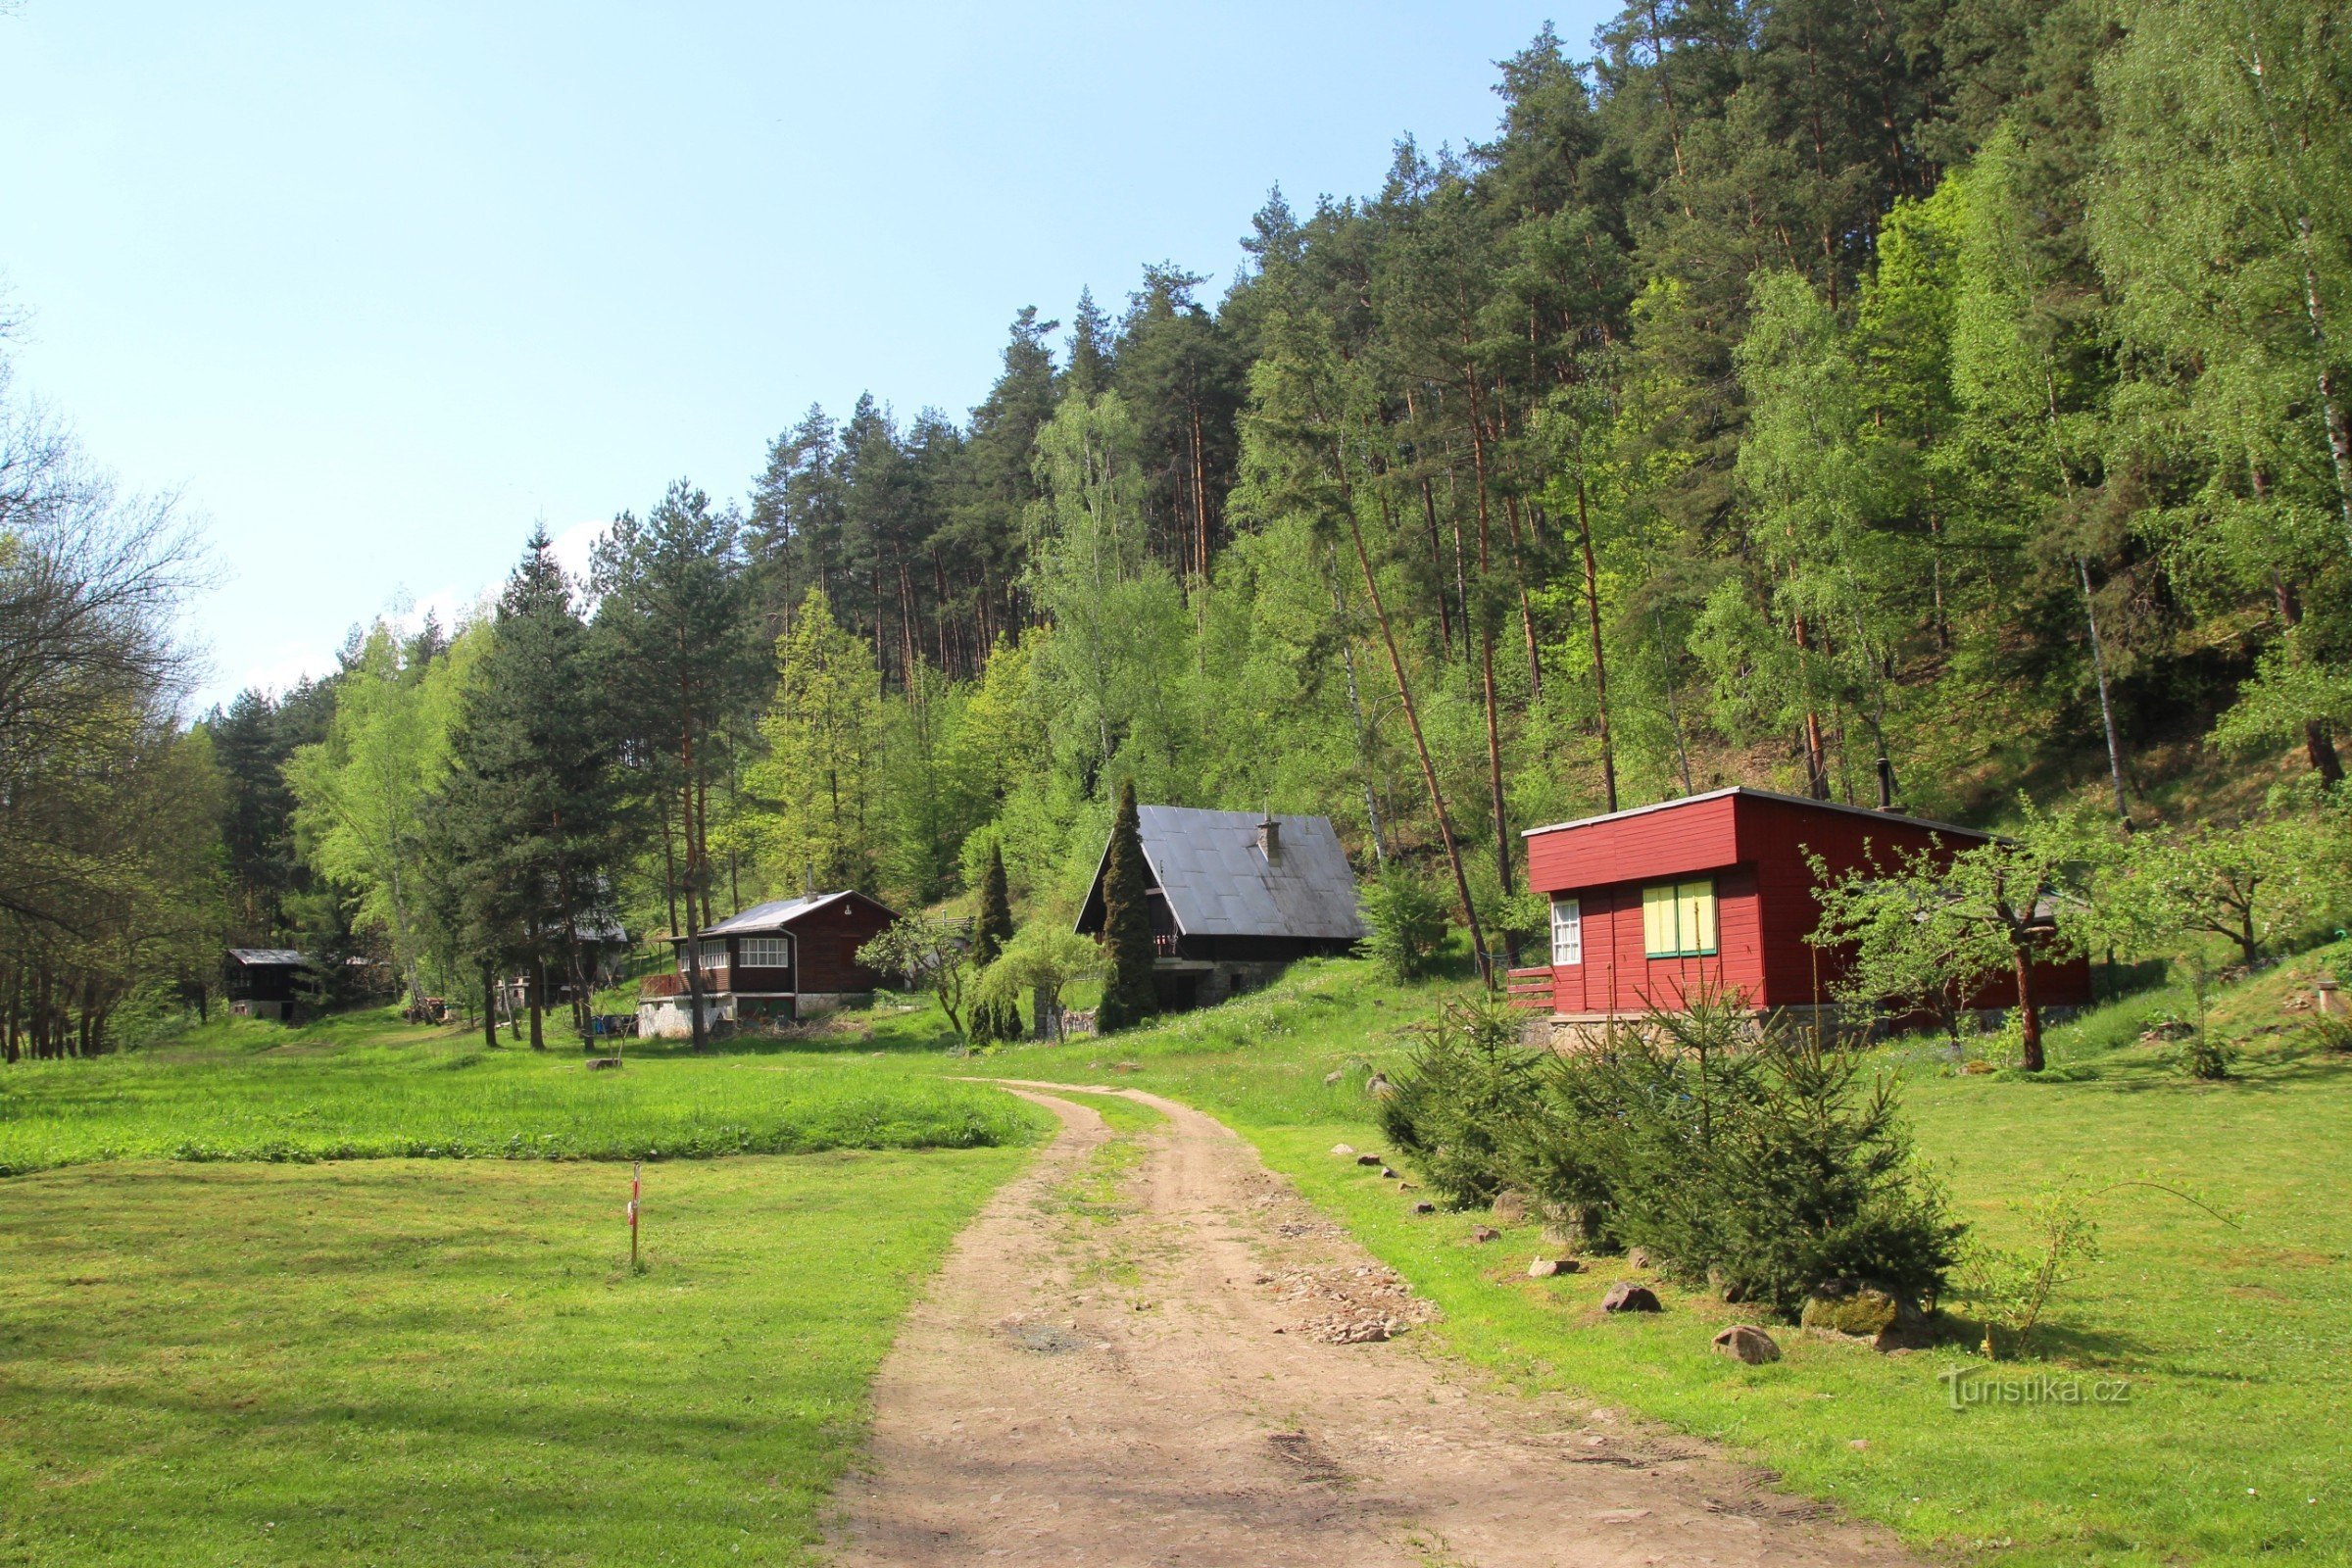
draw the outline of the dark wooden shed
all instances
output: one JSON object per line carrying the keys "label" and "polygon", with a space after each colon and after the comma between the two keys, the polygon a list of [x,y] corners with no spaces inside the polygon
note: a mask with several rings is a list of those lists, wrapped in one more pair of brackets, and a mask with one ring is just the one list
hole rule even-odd
{"label": "dark wooden shed", "polygon": [[291,1023],[299,1022],[306,1001],[306,975],[314,966],[308,957],[294,949],[228,949],[223,961],[223,992],[232,1014]]}
{"label": "dark wooden shed", "polygon": [[784,1023],[814,1016],[870,995],[885,978],[858,960],[856,952],[899,918],[894,910],[862,893],[849,890],[768,902],[746,909],[701,932],[698,957],[690,958],[688,938],[673,935],[673,971],[649,977],[640,990],[640,1033],[673,1037],[691,1033],[686,981],[689,961],[700,961],[706,1024]]}

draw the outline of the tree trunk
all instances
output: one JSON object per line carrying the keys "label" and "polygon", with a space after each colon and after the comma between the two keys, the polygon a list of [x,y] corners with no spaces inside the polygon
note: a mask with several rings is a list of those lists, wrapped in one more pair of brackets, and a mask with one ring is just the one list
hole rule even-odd
{"label": "tree trunk", "polygon": [[[2343,780],[2344,769],[2325,719],[2313,717],[2305,720],[2304,728],[2307,759],[2311,766],[2327,783],[2333,784]],[[2281,575],[2274,574],[2275,599],[2283,624],[2291,635],[2302,619],[2299,597]],[[2261,496],[2267,487],[2263,476],[2258,469],[2253,477],[2257,496]]]}
{"label": "tree trunk", "polygon": [[1425,475],[1419,485],[1424,507],[1441,624],[1442,645],[1449,655],[1453,641],[1452,612],[1451,606],[1444,591],[1445,572],[1441,535],[1435,508],[1433,486]]}
{"label": "tree trunk", "polygon": [[1807,696],[1801,734],[1808,774],[1808,794],[1814,799],[1826,802],[1831,799],[1824,736],[1818,712],[1810,699],[1810,659],[1811,645],[1804,617],[1799,613],[1792,618],[1794,642],[1805,669]]}
{"label": "tree trunk", "polygon": [[2041,1021],[2033,984],[2030,940],[2022,935],[2012,936],[2013,962],[2018,1002],[2022,1047],[2022,1067],[2029,1072],[2039,1072],[2045,1067]]}
{"label": "tree trunk", "polygon": [[542,957],[535,953],[530,961],[526,978],[530,1049],[543,1052],[546,1048],[543,1031],[544,984],[545,965]]}
{"label": "tree trunk", "polygon": [[[686,916],[686,974],[690,1015],[691,1048],[698,1054],[707,1050],[708,1040],[704,1017],[700,941],[701,921],[697,913],[694,883],[698,866],[693,827],[690,816],[684,828],[687,856]],[[693,736],[689,728],[681,735],[681,755],[687,785],[684,796],[687,811],[692,810]]]}
{"label": "tree trunk", "polygon": [[1403,710],[1411,732],[1436,821],[1455,885],[1460,910],[1473,947],[1474,958],[1483,983],[1492,990],[1494,983],[1475,908],[1471,900],[1458,844],[1454,836],[1395,637],[1355,512],[1351,490],[1345,477],[1344,458],[1335,450],[1334,458],[1339,473],[1349,531],[1367,592],[1374,609]]}
{"label": "tree trunk", "polygon": [[[1595,698],[1606,809],[1612,812],[1620,809],[1608,704],[1601,617],[1597,592],[1596,560],[1590,523],[1587,487],[1581,472],[1577,484],[1578,512],[1592,657],[1593,662]],[[1682,744],[1678,717],[1675,724],[1678,752]],[[1689,790],[1687,761],[1684,766],[1687,794]]]}
{"label": "tree trunk", "polygon": [[2085,556],[2077,554],[2079,576],[2085,603],[2085,612],[2101,712],[2115,805],[2119,817],[2128,831],[2131,821],[2120,759],[2120,746],[2112,708],[2110,690]]}
{"label": "tree trunk", "polygon": [[[1501,772],[1497,697],[1494,669],[1494,630],[1483,611],[1491,565],[1491,520],[1484,428],[1473,379],[1470,411],[1478,534],[1478,563],[1482,576],[1482,612],[1479,618],[1481,666],[1491,798],[1499,889],[1505,900],[1512,896],[1514,883],[1508,815]],[[1511,964],[1517,964],[1517,939],[1506,931],[1505,946]]]}
{"label": "tree trunk", "polygon": [[497,1049],[496,979],[493,965],[485,960],[481,965],[481,980],[483,992],[482,1022],[485,1049]]}

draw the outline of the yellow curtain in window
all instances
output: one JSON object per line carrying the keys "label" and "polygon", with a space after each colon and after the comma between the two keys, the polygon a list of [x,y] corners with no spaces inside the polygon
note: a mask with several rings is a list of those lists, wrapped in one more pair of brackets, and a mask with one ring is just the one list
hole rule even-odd
{"label": "yellow curtain in window", "polygon": [[1645,955],[1652,956],[1672,956],[1677,950],[1676,889],[1671,885],[1645,887],[1642,896],[1642,912]]}

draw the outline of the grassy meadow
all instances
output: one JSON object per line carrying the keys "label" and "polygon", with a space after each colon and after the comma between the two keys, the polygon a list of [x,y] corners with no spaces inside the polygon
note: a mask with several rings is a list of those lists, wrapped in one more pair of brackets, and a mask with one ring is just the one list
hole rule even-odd
{"label": "grassy meadow", "polygon": [[[705,1056],[649,1042],[620,1073],[587,1072],[575,1047],[539,1053],[365,1014],[298,1029],[217,1023],[153,1053],[0,1072],[0,1150],[17,1264],[0,1282],[0,1563],[805,1561],[827,1488],[859,1440],[866,1384],[904,1305],[953,1235],[1051,1120],[974,1075],[1149,1087],[1221,1115],[1446,1313],[1421,1340],[1525,1392],[1554,1390],[1726,1443],[1939,1557],[2023,1563],[2352,1562],[2352,1453],[2332,1429],[2352,1390],[2352,1211],[2339,1156],[2352,1130],[2352,1061],[2305,1051],[2286,1004],[2338,948],[2214,993],[2210,1023],[2244,1049],[2230,1082],[2194,1083],[2142,1028],[2195,1010],[2183,992],[2148,992],[2053,1032],[2051,1074],[1959,1073],[1937,1046],[1889,1048],[1922,1149],[1982,1235],[2016,1246],[2023,1223],[2009,1205],[2070,1172],[2184,1184],[2237,1223],[2139,1188],[2099,1200],[2106,1255],[2057,1298],[2031,1361],[1991,1365],[1960,1345],[1887,1358],[1776,1328],[1787,1359],[1747,1369],[1711,1354],[1709,1337],[1743,1311],[1668,1286],[1658,1318],[1604,1318],[1595,1303],[1623,1265],[1535,1282],[1533,1226],[1473,1245],[1474,1214],[1411,1215],[1410,1197],[1328,1150],[1377,1147],[1366,1077],[1397,1066],[1450,981],[1395,988],[1358,961],[1312,961],[1267,992],[1125,1036],[950,1058],[935,1013],[877,1010],[817,1041],[728,1043]],[[1119,1134],[1050,1200],[1077,1238],[1115,1211],[1152,1111],[1092,1096]],[[1953,1403],[1952,1382],[2031,1374],[2126,1391],[2099,1403]],[[624,1268],[625,1169],[595,1160],[650,1153],[646,1273]]]}
{"label": "grassy meadow", "polygon": [[623,1071],[590,1072],[573,1040],[540,1053],[509,1043],[488,1050],[474,1033],[407,1027],[390,1010],[344,1015],[299,1029],[227,1018],[181,1035],[165,1048],[88,1060],[21,1062],[0,1073],[0,1176],[91,1161],[137,1159],[271,1161],[377,1157],[634,1158],[809,1152],[835,1149],[970,1148],[1028,1141],[1039,1122],[1005,1097],[982,1087],[930,1078],[883,1080],[861,1062],[748,1043],[702,1057],[671,1042],[633,1043]]}
{"label": "grassy meadow", "polygon": [[647,1167],[643,1273],[629,1271],[623,1214],[629,1169],[615,1164],[390,1159],[307,1165],[114,1163],[41,1172],[6,1183],[12,1265],[0,1279],[0,1563],[16,1565],[800,1563],[810,1561],[825,1496],[863,1434],[868,1384],[905,1308],[956,1231],[1024,1155],[1012,1148],[687,1160]]}
{"label": "grassy meadow", "polygon": [[[2189,1188],[2238,1224],[2136,1187],[2098,1200],[2106,1255],[2057,1297],[2029,1361],[1990,1363],[1961,1346],[1886,1357],[1772,1326],[1787,1354],[1776,1366],[1740,1367],[1710,1352],[1713,1331],[1749,1315],[1704,1295],[1660,1288],[1669,1310],[1655,1318],[1604,1318],[1596,1302],[1623,1265],[1601,1257],[1590,1273],[1538,1282],[1524,1276],[1541,1232],[1523,1225],[1481,1247],[1468,1239],[1483,1214],[1411,1215],[1410,1197],[1329,1151],[1336,1142],[1379,1148],[1363,1084],[1370,1066],[1396,1067],[1442,987],[1396,990],[1353,961],[1306,964],[1266,994],[1118,1039],[1004,1051],[990,1064],[1015,1076],[1123,1082],[1187,1100],[1229,1120],[1312,1198],[1446,1311],[1428,1341],[1523,1391],[1562,1390],[1737,1446],[1782,1473],[1788,1486],[1887,1523],[1931,1554],[2018,1563],[2352,1562],[2352,1449],[2336,1428],[2352,1389],[2352,1186],[2341,1160],[2352,1126],[2352,1061],[2302,1051],[2282,1004],[2323,961],[2352,958],[2330,950],[2214,995],[2212,1026],[2245,1047],[2232,1081],[2201,1085],[2178,1070],[2174,1048],[2140,1042],[2146,1021],[2194,1010],[2185,993],[2148,992],[2054,1032],[2049,1077],[1955,1073],[1936,1047],[1890,1048],[1920,1145],[1980,1235],[2023,1246],[2023,1221],[2008,1205],[2075,1170],[2098,1182],[2148,1176]],[[1955,1410],[1952,1382],[2035,1376],[2080,1382],[2082,1404],[1976,1402]]]}

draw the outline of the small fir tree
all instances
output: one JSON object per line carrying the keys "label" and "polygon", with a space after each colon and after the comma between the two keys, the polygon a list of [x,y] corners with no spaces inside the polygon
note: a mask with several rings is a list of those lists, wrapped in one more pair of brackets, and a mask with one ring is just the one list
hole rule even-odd
{"label": "small fir tree", "polygon": [[1103,878],[1104,921],[1102,939],[1106,962],[1103,994],[1097,1017],[1098,1029],[1104,1034],[1140,1024],[1154,1011],[1153,949],[1146,892],[1146,867],[1140,841],[1139,815],[1132,781],[1122,785],[1119,807],[1108,849]]}
{"label": "small fir tree", "polygon": [[[983,970],[999,960],[1014,934],[1006,877],[1000,846],[992,843],[980,892],[979,910],[975,926],[972,959],[975,969]],[[974,1045],[1018,1041],[1022,1030],[1017,1004],[1007,994],[982,998],[973,1007],[970,1037]]]}

